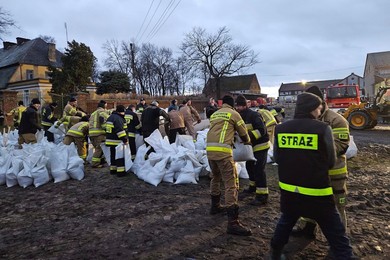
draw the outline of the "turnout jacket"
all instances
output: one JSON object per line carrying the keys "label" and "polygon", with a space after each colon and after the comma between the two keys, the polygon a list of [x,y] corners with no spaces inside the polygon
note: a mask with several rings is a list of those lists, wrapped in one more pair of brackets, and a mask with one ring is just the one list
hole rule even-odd
{"label": "turnout jacket", "polygon": [[[348,174],[347,165],[347,160],[345,154],[349,146],[350,137],[348,121],[342,116],[334,111],[330,110],[325,103],[325,110],[321,115],[319,119],[331,127],[335,144],[336,155],[337,157],[335,165],[329,171],[329,175],[332,180],[339,180],[346,179]],[[342,192],[346,192],[344,191],[335,191],[335,193]]]}
{"label": "turnout jacket", "polygon": [[275,118],[271,112],[269,110],[265,109],[259,109],[258,112],[262,117],[266,125],[266,127],[269,127],[278,124]]}
{"label": "turnout jacket", "polygon": [[78,138],[84,138],[88,135],[89,127],[89,123],[84,121],[80,122],[79,122],[74,125],[67,131],[66,135]]}
{"label": "turnout jacket", "polygon": [[141,124],[137,114],[130,109],[127,109],[125,112],[125,116],[124,116],[126,123],[128,137],[135,137],[136,132],[140,130],[141,128]]}
{"label": "turnout jacket", "polygon": [[30,133],[34,134],[38,131],[36,130],[41,130],[41,127],[38,122],[39,122],[39,116],[36,108],[32,105],[25,109],[22,113],[20,123],[18,131],[19,134],[26,134]]}
{"label": "turnout jacket", "polygon": [[243,142],[249,142],[250,140],[245,123],[238,112],[231,106],[225,103],[224,103],[220,109],[212,114],[210,118],[210,126],[209,130],[207,134],[207,142],[206,146],[207,156],[209,160],[219,160],[227,158],[232,157],[233,151],[234,135],[237,131]]}
{"label": "turnout jacket", "polygon": [[334,165],[335,159],[335,153],[331,128],[324,123],[312,118],[309,116],[302,118],[296,118],[276,126],[275,132],[274,153],[274,159],[278,163],[279,185],[281,192],[281,211],[287,213],[310,218],[313,204],[326,210],[327,207],[334,207],[333,193],[328,174],[328,170]]}
{"label": "turnout jacket", "polygon": [[19,124],[21,120],[22,114],[22,113],[28,108],[23,105],[21,105],[13,109],[6,115],[11,116],[12,114],[13,120],[13,121],[17,123],[18,124]]}
{"label": "turnout jacket", "polygon": [[128,139],[127,134],[125,130],[126,128],[126,122],[123,116],[117,112],[115,110],[108,118],[106,124],[106,139],[105,144],[108,146],[115,146],[121,143],[122,140],[126,144]]}
{"label": "turnout jacket", "polygon": [[251,142],[253,147],[253,151],[255,152],[263,150],[269,149],[270,146],[269,137],[266,126],[265,125],[263,119],[259,113],[252,110],[248,108],[246,108],[246,109],[240,112],[240,114],[246,125]]}
{"label": "turnout jacket", "polygon": [[154,105],[149,105],[142,113],[141,118],[142,128],[142,132],[148,133],[152,133],[155,130],[159,128],[160,118],[160,116],[163,116],[166,121],[170,123],[170,119],[168,114],[162,109]]}
{"label": "turnout jacket", "polygon": [[98,107],[91,115],[89,121],[89,136],[95,137],[94,136],[104,135],[106,132],[105,130],[106,122],[109,116],[109,114],[107,110],[101,107]]}
{"label": "turnout jacket", "polygon": [[42,111],[42,120],[41,122],[42,126],[51,127],[53,124],[57,119],[58,118],[54,117],[54,108],[50,105],[46,106],[45,106]]}

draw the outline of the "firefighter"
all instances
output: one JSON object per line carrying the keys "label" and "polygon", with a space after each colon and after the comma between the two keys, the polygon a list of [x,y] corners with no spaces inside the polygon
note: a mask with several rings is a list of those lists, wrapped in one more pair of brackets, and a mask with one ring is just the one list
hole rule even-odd
{"label": "firefighter", "polygon": [[260,114],[248,108],[246,99],[243,95],[239,95],[236,99],[236,109],[244,121],[253,147],[253,151],[256,161],[246,161],[246,167],[249,177],[249,188],[243,192],[249,194],[255,194],[255,199],[249,204],[256,206],[265,205],[268,201],[268,196],[269,192],[268,190],[265,169],[267,158],[268,150],[270,147],[268,132],[263,120]]}
{"label": "firefighter", "polygon": [[280,200],[280,208],[282,213],[277,224],[274,234],[271,240],[271,259],[282,259],[282,249],[287,242],[292,229],[300,216],[309,217],[317,221],[330,246],[330,250],[335,259],[349,259],[353,258],[352,248],[339,214],[338,213],[333,198],[333,194],[328,175],[328,170],[335,164],[336,156],[331,128],[326,123],[315,120],[320,116],[322,107],[322,100],[314,94],[308,93],[301,93],[297,98],[294,119],[276,126],[275,135],[274,154],[275,160],[278,164],[279,186],[281,191]]}
{"label": "firefighter", "polygon": [[153,100],[151,104],[144,110],[141,116],[142,131],[143,137],[144,139],[148,137],[157,129],[159,129],[160,120],[160,116],[162,116],[165,120],[165,126],[166,135],[169,135],[169,125],[170,120],[169,116],[164,110],[159,107],[159,102],[155,100]]}
{"label": "firefighter", "polygon": [[72,97],[64,108],[63,114],[56,124],[55,127],[59,127],[60,126],[62,122],[64,125],[66,130],[67,130],[75,124],[79,122],[80,122],[81,117],[85,116],[86,114],[81,111],[80,112],[77,108],[77,102],[76,98]]}
{"label": "firefighter", "polygon": [[128,139],[126,129],[126,122],[124,117],[125,115],[125,107],[122,105],[118,105],[115,110],[108,118],[106,124],[106,140],[105,142],[106,146],[110,147],[110,157],[111,161],[110,170],[110,174],[115,175],[122,177],[126,176],[125,167],[125,163],[124,158],[119,159],[115,159],[116,151],[116,146],[122,143],[127,145]]}
{"label": "firefighter", "polygon": [[22,112],[26,110],[26,108],[23,101],[19,101],[18,104],[18,106],[13,109],[8,113],[5,115],[9,116],[11,116],[13,117],[13,121],[14,127],[17,130],[20,123],[22,115]]}
{"label": "firefighter", "polygon": [[197,123],[198,123],[202,122],[198,112],[192,106],[192,100],[190,99],[185,99],[183,102],[183,106],[181,106],[179,110],[183,115],[185,123],[185,125],[190,136],[191,135],[193,138],[193,140],[196,140],[196,133],[194,127],[194,117]]}
{"label": "firefighter", "polygon": [[69,145],[73,142],[76,146],[79,157],[85,161],[87,156],[87,153],[86,138],[88,134],[89,128],[89,118],[88,116],[84,116],[79,120],[81,121],[77,123],[70,128],[67,132],[63,141],[64,144]]}
{"label": "firefighter", "polygon": [[94,148],[94,152],[92,156],[92,168],[102,168],[104,164],[102,161],[103,152],[101,146],[101,144],[105,142],[106,136],[106,132],[105,125],[107,120],[109,116],[109,112],[107,110],[107,104],[105,100],[100,100],[95,111],[91,115],[89,122],[89,137]]}
{"label": "firefighter", "polygon": [[272,113],[268,110],[264,108],[259,108],[258,111],[258,113],[260,113],[265,123],[270,141],[273,146],[274,140],[274,136],[275,126],[278,124],[275,118]]}
{"label": "firefighter", "polygon": [[41,105],[41,101],[37,98],[33,98],[31,102],[30,106],[21,113],[20,126],[19,124],[18,135],[19,133],[18,142],[20,148],[23,143],[29,144],[30,143],[37,143],[36,134],[37,130],[41,130],[41,126],[39,124],[39,119],[38,112],[37,112]]}
{"label": "firefighter", "polygon": [[[234,99],[227,95],[223,97],[222,108],[212,114],[210,120],[210,128],[207,134],[207,142],[206,149],[208,161],[212,172],[210,185],[211,205],[210,214],[215,214],[227,211],[228,218],[227,233],[236,235],[249,236],[252,234],[251,230],[243,226],[238,219],[239,212],[238,199],[238,176],[232,154],[233,150],[233,146],[235,131],[240,136],[244,143],[250,144],[250,139],[244,122],[238,112],[234,110]],[[221,182],[223,181],[226,208],[222,207],[220,203],[221,193]]]}
{"label": "firefighter", "polygon": [[172,103],[172,104],[168,109],[168,114],[170,118],[170,122],[169,141],[170,143],[174,143],[176,140],[176,136],[179,135],[186,135],[185,128],[184,118],[182,114],[179,110],[177,105],[174,104],[176,103]]}
{"label": "firefighter", "polygon": [[[347,186],[346,184],[348,175],[346,154],[345,154],[349,146],[350,137],[348,121],[341,115],[334,111],[330,110],[324,101],[322,91],[316,86],[312,86],[305,91],[314,94],[321,98],[323,105],[323,109],[319,118],[319,120],[325,123],[331,127],[335,144],[337,159],[333,168],[328,171],[333,190],[335,203],[345,228],[347,229],[346,204]],[[292,235],[295,236],[304,236],[311,239],[315,239],[315,234],[316,224],[313,220],[301,218],[298,227],[294,229]]]}
{"label": "firefighter", "polygon": [[136,144],[135,139],[136,133],[140,131],[141,129],[141,124],[137,114],[135,112],[135,106],[131,104],[132,105],[129,105],[125,112],[125,118],[124,116],[127,126],[127,128],[128,140],[131,152],[131,159],[134,161],[136,154]]}
{"label": "firefighter", "polygon": [[42,125],[45,132],[45,136],[46,136],[48,141],[50,142],[54,142],[54,134],[48,130],[57,120],[57,119],[54,115],[54,111],[57,106],[57,102],[53,102],[43,108],[42,113],[41,125]]}
{"label": "firefighter", "polygon": [[141,97],[138,104],[136,106],[136,112],[138,113],[142,113],[147,107],[145,99],[142,97]]}

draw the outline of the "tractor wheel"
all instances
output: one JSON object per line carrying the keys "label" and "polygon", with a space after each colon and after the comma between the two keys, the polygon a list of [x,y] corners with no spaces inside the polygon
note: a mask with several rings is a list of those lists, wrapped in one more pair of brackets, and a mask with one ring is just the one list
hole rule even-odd
{"label": "tractor wheel", "polygon": [[350,114],[348,118],[348,121],[351,128],[357,130],[362,130],[370,126],[370,122],[368,114],[362,111],[355,111]]}

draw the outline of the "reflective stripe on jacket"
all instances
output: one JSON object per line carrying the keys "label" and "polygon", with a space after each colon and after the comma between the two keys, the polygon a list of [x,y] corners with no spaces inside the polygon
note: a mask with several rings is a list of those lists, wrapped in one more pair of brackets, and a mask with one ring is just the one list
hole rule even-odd
{"label": "reflective stripe on jacket", "polygon": [[105,128],[105,123],[107,120],[107,119],[109,116],[108,112],[103,108],[102,107],[98,107],[91,115],[90,119],[89,120],[89,135],[92,136],[96,136],[103,135],[106,133]]}
{"label": "reflective stripe on jacket", "polygon": [[89,125],[89,123],[84,121],[82,122],[77,123],[74,125],[67,131],[66,135],[76,137],[84,137],[88,135]]}

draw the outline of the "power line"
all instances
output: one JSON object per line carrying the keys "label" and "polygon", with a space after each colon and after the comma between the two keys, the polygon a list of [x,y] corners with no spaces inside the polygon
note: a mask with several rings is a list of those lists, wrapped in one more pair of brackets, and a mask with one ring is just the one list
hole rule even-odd
{"label": "power line", "polygon": [[150,5],[148,10],[146,16],[145,16],[141,26],[136,36],[136,41],[138,38],[139,34],[141,31],[148,16],[152,6],[153,6],[153,4],[155,0],[153,0]]}
{"label": "power line", "polygon": [[158,9],[161,4],[162,0],[160,0],[160,1],[154,12],[147,25],[145,29],[141,35],[139,40],[140,42],[144,34],[148,28],[156,13]]}
{"label": "power line", "polygon": [[167,10],[171,7],[175,0],[171,0],[170,2],[165,9],[158,20],[155,24],[151,31],[149,33],[146,38],[149,38],[150,34],[151,36],[157,28],[161,23],[161,22],[165,16],[167,12]]}
{"label": "power line", "polygon": [[171,15],[175,10],[179,4],[180,4],[181,0],[179,0],[175,7],[172,10],[166,18],[160,25],[157,29],[155,33],[150,37],[149,42],[152,38],[153,40],[153,38],[165,23],[168,20]]}

